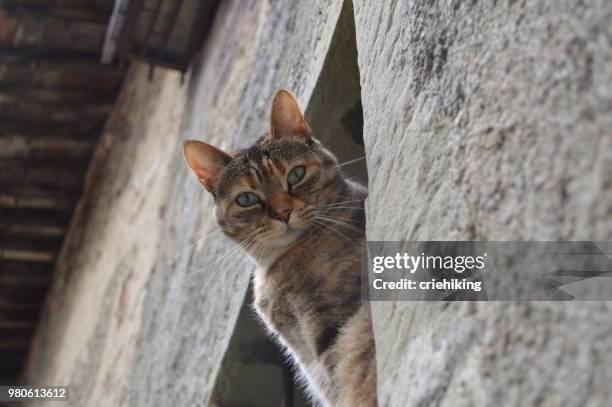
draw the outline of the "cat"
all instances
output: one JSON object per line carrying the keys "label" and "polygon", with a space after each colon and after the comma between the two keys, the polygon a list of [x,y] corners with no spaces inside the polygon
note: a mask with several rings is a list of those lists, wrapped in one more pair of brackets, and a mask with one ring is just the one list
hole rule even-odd
{"label": "cat", "polygon": [[244,248],[257,264],[253,279],[255,309],[269,331],[288,351],[297,365],[312,395],[322,406],[357,407],[377,406],[375,348],[369,303],[361,298],[360,264],[364,243],[366,188],[345,178],[341,172],[336,157],[313,137],[295,98],[287,90],[279,90],[273,99],[268,133],[249,148],[229,154],[203,142],[191,140],[184,143],[184,160],[203,186],[212,194],[215,204],[215,219],[225,234]]}

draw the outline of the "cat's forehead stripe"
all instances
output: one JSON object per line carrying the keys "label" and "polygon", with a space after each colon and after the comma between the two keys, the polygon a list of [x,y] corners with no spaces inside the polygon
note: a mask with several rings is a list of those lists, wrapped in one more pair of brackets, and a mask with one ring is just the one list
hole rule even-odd
{"label": "cat's forehead stripe", "polygon": [[269,179],[275,175],[274,172],[274,170],[272,166],[272,160],[268,158],[266,158],[261,162],[266,174],[267,178]]}
{"label": "cat's forehead stripe", "polygon": [[262,175],[258,169],[254,166],[250,166],[250,169],[253,174],[255,174],[255,176],[257,179],[259,183],[263,182],[263,179]]}
{"label": "cat's forehead stripe", "polygon": [[[242,177],[249,176],[254,184],[264,185],[269,183],[278,184],[278,177],[285,177],[287,170],[286,165],[297,157],[310,157],[311,146],[301,143],[281,141],[273,141],[269,142],[259,142],[248,148],[235,153],[233,161],[228,165],[215,194],[217,198],[223,197]],[[250,181],[244,181],[250,185]],[[311,162],[312,158],[306,162]]]}
{"label": "cat's forehead stripe", "polygon": [[286,174],[286,169],[284,165],[281,161],[275,161],[273,162],[275,166],[282,176]]}
{"label": "cat's forehead stripe", "polygon": [[246,182],[251,189],[255,189],[256,185],[255,180],[252,176],[248,175],[244,177],[245,182]]}

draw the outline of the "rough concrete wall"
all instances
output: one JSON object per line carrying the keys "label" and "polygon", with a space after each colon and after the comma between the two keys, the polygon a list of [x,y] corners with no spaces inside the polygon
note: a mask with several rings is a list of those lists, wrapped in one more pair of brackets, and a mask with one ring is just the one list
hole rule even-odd
{"label": "rough concrete wall", "polygon": [[[391,1],[384,3],[354,0],[365,125],[364,130],[370,185],[367,232],[369,240],[517,240],[528,239],[611,240],[612,230],[612,3],[606,0],[578,2],[572,0],[494,1]],[[373,307],[378,359],[379,401],[383,406],[542,405],[604,406],[611,400],[612,360],[612,306],[608,303],[374,303]]]}
{"label": "rough concrete wall", "polygon": [[159,71],[154,82],[148,82],[148,66],[133,66],[129,73],[115,109],[100,140],[88,175],[84,199],[79,205],[58,265],[50,295],[44,309],[25,376],[26,381],[44,385],[53,384],[71,385],[71,406],[120,406],[128,389],[133,359],[143,312],[143,296],[157,253],[164,215],[164,207],[170,182],[170,164],[176,149],[180,119],[185,101],[184,91],[180,87],[180,74]]}

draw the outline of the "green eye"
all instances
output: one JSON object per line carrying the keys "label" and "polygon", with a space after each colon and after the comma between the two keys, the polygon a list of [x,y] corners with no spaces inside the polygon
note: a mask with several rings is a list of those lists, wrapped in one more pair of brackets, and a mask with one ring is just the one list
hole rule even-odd
{"label": "green eye", "polygon": [[244,192],[237,195],[236,200],[237,204],[243,207],[249,207],[254,205],[260,202],[260,199],[258,195],[252,192]]}
{"label": "green eye", "polygon": [[295,166],[289,173],[287,177],[287,181],[289,185],[294,185],[296,184],[304,178],[306,171],[305,167],[303,166]]}

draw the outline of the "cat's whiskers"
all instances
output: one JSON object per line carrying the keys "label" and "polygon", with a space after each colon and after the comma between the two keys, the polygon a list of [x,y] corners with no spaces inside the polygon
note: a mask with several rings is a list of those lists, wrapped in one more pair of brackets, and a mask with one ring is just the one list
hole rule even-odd
{"label": "cat's whiskers", "polygon": [[352,245],[355,246],[355,245],[350,239],[333,227],[333,226],[315,218],[313,221],[313,225],[316,224],[324,227],[331,230],[335,233],[339,235],[341,237],[346,241]]}
{"label": "cat's whiskers", "polygon": [[316,219],[313,219],[311,225],[309,225],[316,229],[312,230],[311,229],[311,234],[314,230],[318,230],[324,232],[322,233],[326,233],[326,229],[320,227],[320,222],[317,222]]}
{"label": "cat's whiskers", "polygon": [[[196,240],[192,243],[188,244],[187,248],[192,248],[203,242],[204,240],[208,238],[215,237],[220,234],[222,238],[226,239],[234,243],[234,242],[222,229],[218,228],[214,228],[214,229],[200,238]],[[251,226],[250,230],[247,230],[246,233],[250,233],[254,230]]]}
{"label": "cat's whiskers", "polygon": [[318,207],[320,209],[338,206],[338,205],[342,205],[351,203],[362,202],[366,200],[364,199],[357,199],[359,200],[340,201]]}
{"label": "cat's whiskers", "polygon": [[315,218],[325,221],[331,222],[338,225],[357,232],[361,234],[364,232],[360,229],[343,220],[338,219],[321,215],[319,215]]}
{"label": "cat's whiskers", "polygon": [[240,252],[250,241],[256,237],[256,234],[254,234],[245,239],[238,243],[222,256],[214,262],[208,266],[205,270],[195,271],[197,272],[188,273],[187,276],[190,276],[204,272],[208,269],[215,269],[214,272],[217,272],[221,267],[223,265],[230,259],[235,258],[234,256]]}
{"label": "cat's whiskers", "polygon": [[335,210],[340,209],[358,210],[365,210],[365,208],[361,207],[345,207],[341,206],[339,207],[327,208],[327,210],[326,212],[328,213]]}
{"label": "cat's whiskers", "polygon": [[357,219],[353,219],[349,220],[345,218],[335,217],[337,216],[332,216],[332,212],[330,211],[324,211],[326,212],[322,212],[318,215],[323,216],[325,216],[329,218],[347,223],[354,224],[352,223],[363,225],[361,224],[365,224],[365,221]]}
{"label": "cat's whiskers", "polygon": [[216,235],[221,234],[222,237],[229,239],[223,232],[221,229],[214,229],[208,233],[203,235],[192,243],[188,244],[187,248],[192,248],[196,246],[202,242],[206,239]]}
{"label": "cat's whiskers", "polygon": [[263,240],[261,240],[257,242],[257,246],[253,249],[254,253],[253,257],[256,263],[259,263],[266,250],[266,246]]}
{"label": "cat's whiskers", "polygon": [[253,260],[257,261],[258,256],[257,253],[260,247],[263,243],[263,237],[262,239],[261,235],[259,239],[255,239],[245,250]]}
{"label": "cat's whiskers", "polygon": [[[248,239],[248,241],[243,243],[240,247],[248,256],[239,256],[241,255],[232,256],[233,260],[225,267],[227,270],[231,270],[237,264],[242,260],[246,260],[253,265],[253,257],[257,257],[253,253],[257,252],[258,248],[262,243],[261,240],[257,239],[257,233]],[[227,292],[228,287],[232,282],[232,280],[223,279],[219,279],[223,284],[219,287],[215,287],[223,292]]]}
{"label": "cat's whiskers", "polygon": [[245,259],[252,263],[253,253],[255,249],[261,242],[255,234],[249,241],[242,246],[242,251],[248,256],[238,256],[240,255],[235,256],[234,261],[227,266],[227,269],[230,269],[235,266],[235,264],[241,260]]}
{"label": "cat's whiskers", "polygon": [[214,262],[210,267],[210,269],[214,269],[215,273],[219,272],[226,263],[230,260],[236,259],[238,255],[243,248],[243,245],[248,244],[248,239],[246,239],[240,243],[220,259]]}
{"label": "cat's whiskers", "polygon": [[367,157],[366,156],[362,156],[362,157],[357,158],[346,161],[337,165],[331,168],[340,168],[347,165],[363,160]]}
{"label": "cat's whiskers", "polygon": [[[228,292],[229,286],[235,282],[235,280],[227,279],[216,279],[214,285],[214,290],[221,292]],[[252,264],[252,259],[248,256],[242,256],[237,253],[232,257],[232,261],[229,262],[225,268],[227,270],[231,270],[238,264],[242,261],[246,260],[250,264]],[[249,254],[252,250],[252,248],[257,246],[260,242],[256,238],[256,236],[252,236],[248,242],[243,243],[243,245],[239,247],[240,251],[243,251]],[[234,273],[236,277],[239,274]]]}

